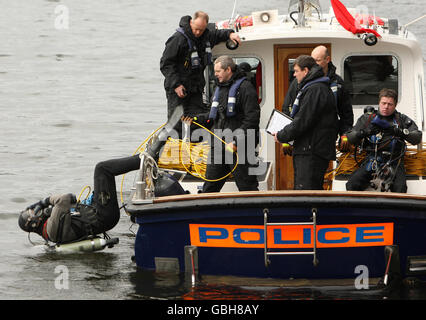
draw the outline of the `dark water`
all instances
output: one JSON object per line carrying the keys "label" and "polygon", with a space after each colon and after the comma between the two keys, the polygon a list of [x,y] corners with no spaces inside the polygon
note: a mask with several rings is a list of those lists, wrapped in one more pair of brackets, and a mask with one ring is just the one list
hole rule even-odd
{"label": "dark water", "polygon": [[[30,238],[39,246],[33,246],[17,225],[17,215],[26,205],[52,194],[73,192],[77,195],[84,186],[92,184],[94,166],[99,161],[132,154],[143,139],[165,121],[166,105],[159,62],[164,43],[177,26],[180,17],[199,9],[209,12],[213,21],[226,19],[231,15],[233,4],[228,1],[185,1],[179,2],[131,0],[97,0],[93,1],[77,0],[66,2],[51,0],[0,0],[0,164],[0,281],[0,299],[12,300],[31,299],[103,299],[107,300],[128,299],[292,299],[347,299],[351,300],[426,299],[425,289],[404,287],[392,292],[377,289],[357,290],[353,287],[320,287],[282,288],[272,285],[255,286],[216,279],[202,280],[194,288],[187,278],[180,276],[137,271],[132,259],[136,228],[124,213],[118,226],[110,232],[111,237],[120,237],[120,243],[112,249],[86,254],[57,255],[44,252],[40,240],[35,235]],[[350,6],[367,5],[379,16],[398,17],[402,25],[424,14],[424,1],[377,1],[373,4],[358,0],[342,2]],[[286,13],[288,2],[275,0],[262,3],[254,0],[238,1],[237,12],[244,15],[254,11],[277,8]],[[69,10],[69,28],[65,30],[55,28],[56,10],[58,5],[66,5]],[[425,20],[410,27],[421,41],[425,53],[426,31]],[[67,270],[68,288],[61,288],[62,270]],[[134,176],[130,175],[125,178],[124,190],[132,185]],[[329,1],[320,1],[326,8]]]}

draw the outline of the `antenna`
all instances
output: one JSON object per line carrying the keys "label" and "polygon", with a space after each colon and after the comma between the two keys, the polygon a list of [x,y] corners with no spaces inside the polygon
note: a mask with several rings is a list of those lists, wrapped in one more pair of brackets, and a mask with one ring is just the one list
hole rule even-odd
{"label": "antenna", "polygon": [[305,27],[305,1],[303,0],[299,0],[298,3],[298,27]]}
{"label": "antenna", "polygon": [[229,20],[229,22],[230,24],[232,20],[233,22],[234,17],[237,4],[237,0],[234,0],[234,5],[233,10],[231,16]]}
{"label": "antenna", "polygon": [[426,15],[424,15],[406,24],[405,27],[406,27],[419,21],[426,17]]}

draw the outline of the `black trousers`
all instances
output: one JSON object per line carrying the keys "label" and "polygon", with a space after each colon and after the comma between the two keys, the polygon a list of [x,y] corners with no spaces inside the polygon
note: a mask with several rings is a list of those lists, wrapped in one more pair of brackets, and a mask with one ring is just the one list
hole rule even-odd
{"label": "black trousers", "polygon": [[140,168],[140,159],[138,155],[128,157],[108,160],[100,162],[96,165],[94,173],[94,195],[93,200],[96,207],[99,225],[99,230],[96,230],[95,233],[101,233],[110,230],[119,222],[120,216],[120,211],[117,199],[115,177]]}
{"label": "black trousers", "polygon": [[293,155],[294,179],[294,190],[323,190],[324,176],[329,165],[329,160],[320,157],[312,154],[308,155]]}
{"label": "black trousers", "polygon": [[[248,162],[243,164],[238,164],[236,168],[232,174],[234,178],[239,191],[258,191],[258,184],[257,175],[252,175],[248,172],[251,166]],[[222,163],[214,163],[214,156],[215,149],[212,148],[210,152],[210,162],[207,166],[206,171],[206,179],[211,180],[216,180],[221,178],[225,176],[235,167],[236,159],[235,154],[233,157],[233,164],[227,164],[225,160],[225,153],[222,148]],[[203,193],[218,192],[222,189],[227,179],[222,179],[218,181],[206,181],[203,186]]]}
{"label": "black trousers", "polygon": [[[209,108],[203,104],[202,92],[188,92],[186,97],[180,99],[174,91],[166,91],[167,101],[167,107],[168,105],[167,113],[169,120],[178,105],[182,105],[184,110],[184,115],[187,116],[194,117],[203,113],[209,112]],[[180,138],[182,138],[182,123],[178,122],[174,129],[178,132]],[[191,132],[196,129],[200,128],[193,123],[191,126]]]}
{"label": "black trousers", "polygon": [[[366,190],[369,186],[372,178],[372,171],[367,171],[366,167],[368,163],[366,160],[361,166],[361,167],[354,171],[346,184],[346,189],[349,191],[362,191]],[[396,170],[394,179],[391,185],[390,190],[392,192],[407,193],[406,174],[404,164],[400,163]]]}

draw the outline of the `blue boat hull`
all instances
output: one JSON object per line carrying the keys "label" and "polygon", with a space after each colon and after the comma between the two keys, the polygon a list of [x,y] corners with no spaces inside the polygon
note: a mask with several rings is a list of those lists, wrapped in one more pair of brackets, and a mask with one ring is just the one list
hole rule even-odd
{"label": "blue boat hull", "polygon": [[[204,198],[194,197],[167,200],[131,211],[139,225],[135,246],[135,257],[138,268],[156,269],[156,258],[171,258],[177,260],[180,272],[185,270],[185,246],[197,247],[197,269],[200,274],[276,278],[330,279],[355,278],[361,269],[368,270],[368,277],[382,277],[390,261],[396,258],[401,276],[407,276],[407,257],[426,255],[426,200],[422,198],[379,196],[349,195],[317,192],[313,195],[304,192],[259,195],[251,194],[225,197],[221,196]],[[315,240],[317,264],[313,263],[313,254],[295,255],[268,255],[269,264],[265,265],[265,241],[267,241],[267,252],[311,252],[314,246],[313,227],[304,223],[312,221],[312,208],[316,208],[316,223]],[[290,226],[268,226],[265,232],[264,209],[268,210],[268,223],[294,223]],[[389,259],[384,252],[390,248],[396,248],[399,252]]]}

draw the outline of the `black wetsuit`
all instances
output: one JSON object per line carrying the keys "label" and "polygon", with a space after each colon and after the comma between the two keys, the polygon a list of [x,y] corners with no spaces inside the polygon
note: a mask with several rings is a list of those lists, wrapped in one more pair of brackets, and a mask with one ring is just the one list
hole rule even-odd
{"label": "black wetsuit", "polygon": [[140,159],[138,154],[134,156],[100,162],[96,165],[94,173],[94,188],[93,201],[90,206],[83,205],[77,206],[76,212],[70,212],[73,205],[73,195],[69,194],[53,196],[49,197],[49,201],[52,206],[51,216],[43,223],[41,233],[42,237],[53,242],[60,243],[72,242],[89,236],[103,233],[113,228],[118,222],[120,218],[120,211],[117,199],[115,177],[140,168]]}
{"label": "black wetsuit", "polygon": [[[418,128],[414,121],[405,115],[395,111],[393,115],[386,117],[379,115],[366,113],[361,116],[354,127],[348,134],[348,141],[354,145],[362,145],[367,154],[366,158],[359,168],[353,172],[346,184],[346,189],[354,191],[362,191],[368,188],[374,173],[379,172],[383,165],[388,162],[393,171],[389,173],[391,182],[390,187],[390,191],[403,193],[407,193],[406,175],[404,163],[405,140],[415,145],[421,142],[422,137],[422,133]],[[408,132],[407,136],[400,132],[398,137],[393,130],[386,130],[374,124],[373,119],[377,117],[384,123],[388,123],[389,128],[396,126],[402,130],[407,128]],[[381,137],[378,140],[376,134],[381,133]]]}

